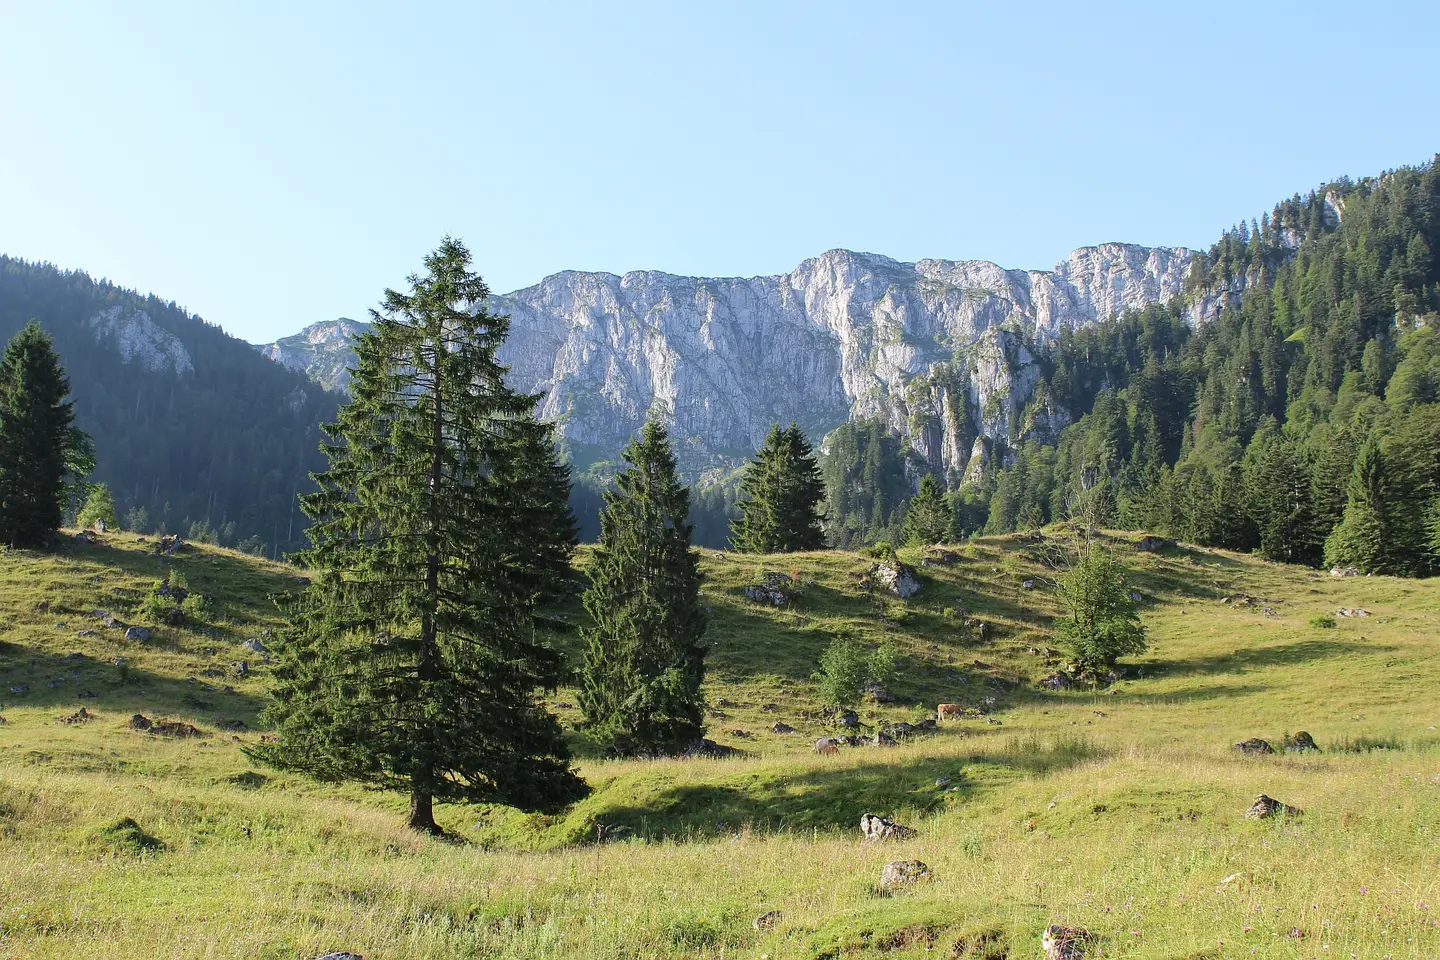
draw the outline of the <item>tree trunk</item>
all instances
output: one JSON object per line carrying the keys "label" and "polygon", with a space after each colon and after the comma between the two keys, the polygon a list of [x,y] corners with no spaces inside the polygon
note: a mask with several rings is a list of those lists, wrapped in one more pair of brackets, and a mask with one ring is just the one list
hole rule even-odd
{"label": "tree trunk", "polygon": [[408,824],[411,829],[418,831],[422,831],[434,836],[440,836],[443,832],[436,823],[433,816],[432,795],[417,788],[412,790],[410,814]]}

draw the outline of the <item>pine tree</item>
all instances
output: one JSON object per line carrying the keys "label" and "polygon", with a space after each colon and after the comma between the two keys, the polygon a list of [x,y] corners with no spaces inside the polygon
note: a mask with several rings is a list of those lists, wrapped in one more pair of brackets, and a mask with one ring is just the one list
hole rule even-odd
{"label": "pine tree", "polygon": [[920,546],[948,542],[952,539],[955,524],[953,511],[940,489],[938,482],[933,474],[927,474],[921,481],[917,494],[911,498],[906,515],[904,534],[905,542],[912,546]]}
{"label": "pine tree", "polygon": [[45,546],[63,521],[66,499],[65,485],[72,444],[85,435],[73,430],[74,406],[68,399],[71,387],[48,335],[32,321],[9,342],[0,361],[0,543],[29,548]]}
{"label": "pine tree", "polygon": [[799,427],[793,422],[789,428],[772,427],[756,457],[746,468],[742,484],[741,515],[732,526],[732,546],[740,552],[755,553],[793,552],[819,549],[824,546],[819,510],[824,494],[823,480],[812,449]]}
{"label": "pine tree", "polygon": [[279,639],[274,700],[266,714],[282,737],[254,753],[269,763],[332,781],[352,781],[410,793],[410,827],[438,834],[432,801],[500,802],[527,809],[550,809],[584,794],[558,724],[534,697],[537,689],[558,686],[564,672],[561,656],[535,636],[544,605],[561,593],[575,537],[566,502],[569,480],[545,429],[531,415],[536,398],[511,391],[495,355],[509,332],[508,317],[492,315],[483,306],[489,292],[461,242],[448,238],[425,261],[426,275],[409,277],[410,293],[387,290],[373,330],[356,341],[352,400],[326,428],[329,468],[315,477],[320,492],[302,498],[313,546],[299,557],[316,574],[305,592],[283,606],[289,623]]}
{"label": "pine tree", "polygon": [[1372,440],[1362,446],[1353,467],[1343,519],[1326,540],[1324,553],[1326,565],[1357,567],[1363,572],[1388,572],[1389,565],[1386,547],[1386,497],[1388,482],[1383,455],[1378,443]]}
{"label": "pine tree", "polygon": [[697,555],[692,549],[688,490],[679,483],[674,455],[665,428],[652,420],[621,454],[628,467],[615,478],[615,488],[606,492],[599,539],[587,571],[590,581],[583,602],[595,625],[587,630],[580,702],[590,734],[617,753],[672,753],[697,740],[703,732],[704,648],[699,645],[707,624],[699,602],[700,575]]}

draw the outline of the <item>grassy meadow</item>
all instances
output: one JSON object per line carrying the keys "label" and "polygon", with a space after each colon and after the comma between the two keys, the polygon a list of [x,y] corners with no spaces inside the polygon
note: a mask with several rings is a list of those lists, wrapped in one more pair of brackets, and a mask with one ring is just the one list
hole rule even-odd
{"label": "grassy meadow", "polygon": [[[55,555],[0,553],[0,957],[309,959],[336,949],[378,958],[1028,958],[1040,956],[1040,933],[1051,921],[1085,925],[1096,937],[1088,955],[1131,958],[1268,957],[1436,958],[1440,944],[1440,582],[1333,576],[1186,546],[1147,554],[1121,539],[1153,646],[1108,690],[1047,691],[1036,682],[1055,668],[1047,652],[1054,539],[984,538],[956,549],[957,563],[922,568],[923,592],[905,603],[861,589],[868,558],[838,551],[758,559],[703,551],[710,624],[710,737],[744,753],[728,759],[612,761],[573,738],[592,796],[554,817],[459,805],[436,810],[451,839],[420,838],[402,827],[405,797],[324,785],[253,765],[240,749],[258,738],[269,667],[242,643],[276,626],[269,596],[299,588],[294,569],[203,545],[166,559],[129,534],[110,534]],[[983,711],[900,745],[814,754],[813,739],[829,733],[809,677],[835,634],[894,644],[901,656],[895,703],[861,708],[862,722],[916,721],[948,701]],[[141,608],[153,582],[174,568],[213,602],[208,626],[147,624]],[[802,584],[793,607],[773,610],[746,602],[742,589],[773,568]],[[1256,735],[1276,744],[1300,729],[1312,733],[1322,753],[1241,757],[1231,744]],[[919,831],[912,840],[862,846],[857,822],[863,812],[893,817]],[[934,878],[896,894],[876,889],[884,863],[922,859]],[[1259,792],[1305,809],[1301,818],[1255,822],[1242,814]],[[193,724],[199,736],[168,738],[129,728],[132,714]],[[149,642],[128,642],[91,615],[98,610],[154,630]],[[573,689],[547,698],[564,721],[578,721]],[[1340,608],[1365,608],[1369,617],[1328,620]]]}

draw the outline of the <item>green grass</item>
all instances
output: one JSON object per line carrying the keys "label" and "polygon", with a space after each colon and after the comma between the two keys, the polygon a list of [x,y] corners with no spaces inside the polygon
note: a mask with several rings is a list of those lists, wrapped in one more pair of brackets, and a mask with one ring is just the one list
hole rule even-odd
{"label": "green grass", "polygon": [[[856,585],[871,561],[840,551],[763,559],[703,552],[712,625],[710,736],[746,752],[727,760],[607,761],[573,735],[593,795],[558,816],[528,816],[500,807],[447,807],[438,812],[453,841],[428,841],[402,829],[404,799],[256,768],[239,749],[256,738],[269,667],[239,643],[277,625],[267,596],[299,588],[293,569],[205,546],[163,561],[125,534],[55,556],[0,554],[0,913],[0,957],[308,958],[343,948],[374,958],[511,957],[1036,957],[1046,923],[1085,924],[1108,957],[1433,957],[1440,953],[1440,583],[1330,576],[1217,551],[1126,552],[1154,646],[1112,690],[1044,691],[1048,619],[1057,612],[1044,563],[1052,544],[989,537],[961,548],[958,565],[923,569],[924,591],[908,603],[866,595]],[[932,715],[936,701],[988,707],[989,717],[945,724],[936,734],[895,747],[813,754],[812,739],[827,733],[810,678],[822,650],[839,632],[901,652],[896,704],[861,708],[866,725]],[[145,624],[143,599],[172,566],[212,602],[206,626]],[[767,568],[796,573],[804,586],[793,609],[748,605],[741,591]],[[1230,745],[1255,735],[1279,743],[1299,729],[1313,734],[1323,753],[1245,758]],[[935,880],[890,896],[875,889],[889,859],[923,859]],[[920,831],[914,841],[860,846],[860,813],[890,815]],[[1304,809],[1304,817],[1276,823],[1245,821],[1242,811],[1261,791]],[[129,729],[132,713],[193,724],[203,735],[180,740]],[[151,642],[129,643],[88,616],[96,608],[155,630]],[[551,707],[573,725],[574,690],[558,691]],[[1342,606],[1367,608],[1372,616],[1318,625]],[[597,827],[623,827],[618,840],[596,843]],[[768,930],[751,924],[770,910],[781,913]],[[65,724],[83,705],[91,720]],[[770,733],[777,720],[800,732]]]}

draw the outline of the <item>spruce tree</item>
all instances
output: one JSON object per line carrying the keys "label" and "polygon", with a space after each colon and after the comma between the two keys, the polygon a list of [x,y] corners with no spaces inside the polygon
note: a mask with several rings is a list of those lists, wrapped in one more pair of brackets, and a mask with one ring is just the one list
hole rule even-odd
{"label": "spruce tree", "polygon": [[584,795],[558,724],[535,697],[537,689],[557,686],[565,672],[560,655],[535,635],[545,603],[561,593],[576,535],[566,504],[569,483],[545,428],[532,418],[536,398],[511,391],[495,355],[508,334],[509,320],[484,308],[489,292],[461,242],[448,238],[425,259],[426,275],[409,277],[410,292],[385,291],[383,312],[371,311],[375,329],[356,340],[352,400],[326,428],[329,468],[315,477],[320,492],[301,498],[302,508],[314,521],[301,562],[316,572],[305,592],[284,605],[289,627],[279,637],[274,699],[266,714],[281,736],[278,743],[254,750],[264,761],[330,781],[352,781],[410,793],[410,827],[437,834],[432,801],[500,802],[527,809],[549,809]]}
{"label": "spruce tree", "polygon": [[45,546],[62,523],[66,500],[65,487],[71,447],[79,433],[72,428],[74,413],[69,397],[70,385],[49,336],[32,321],[10,340],[0,361],[0,544],[33,548]]}
{"label": "spruce tree", "polygon": [[704,648],[699,645],[707,624],[699,600],[700,574],[697,555],[692,549],[688,491],[677,478],[675,458],[665,428],[652,420],[621,454],[628,467],[616,477],[614,488],[606,492],[599,539],[587,571],[590,582],[583,602],[595,625],[587,630],[580,701],[589,733],[617,753],[673,753],[698,739],[703,732]]}
{"label": "spruce tree", "polygon": [[933,474],[927,474],[921,481],[917,494],[911,498],[906,515],[904,535],[906,543],[912,546],[921,546],[946,542],[952,539],[955,525],[953,510],[940,489],[938,482]]}
{"label": "spruce tree", "polygon": [[1390,573],[1386,539],[1388,478],[1383,454],[1378,443],[1371,439],[1362,446],[1356,458],[1349,483],[1347,502],[1342,520],[1325,541],[1324,551],[1326,564],[1334,566],[1353,566],[1366,573]]}
{"label": "spruce tree", "polygon": [[750,553],[775,553],[821,549],[824,545],[819,507],[824,497],[823,480],[811,446],[798,426],[793,423],[786,430],[774,425],[753,461],[746,467],[741,486],[740,516],[732,526],[731,543],[737,551]]}

